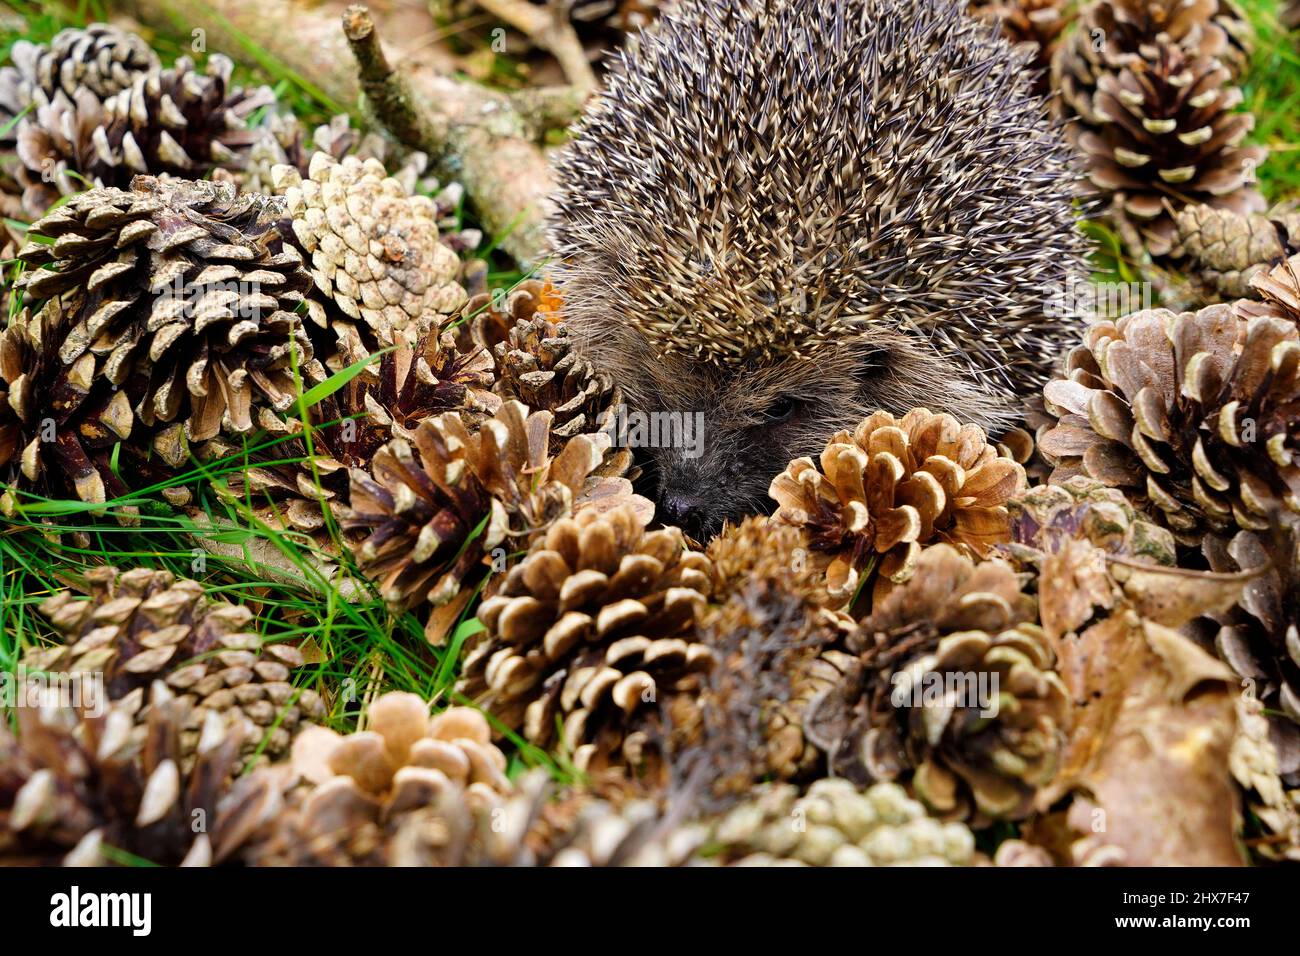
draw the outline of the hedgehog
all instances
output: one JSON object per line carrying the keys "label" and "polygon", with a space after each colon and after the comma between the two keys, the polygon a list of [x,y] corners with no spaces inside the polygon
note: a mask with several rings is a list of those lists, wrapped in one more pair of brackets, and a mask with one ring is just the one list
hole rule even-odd
{"label": "hedgehog", "polygon": [[1014,422],[1023,395],[1043,384],[1073,323],[1062,293],[1086,278],[1085,245],[1073,209],[1080,173],[1066,140],[1032,90],[1027,56],[951,0],[685,0],[612,60],[605,89],[593,100],[558,159],[550,230],[552,271],[563,292],[570,333],[592,361],[620,377],[632,412],[698,416],[705,440],[644,450],[663,518],[703,539],[742,514],[770,510],[769,480],[797,456],[818,454],[828,437],[879,408],[899,415],[919,405],[995,430]]}

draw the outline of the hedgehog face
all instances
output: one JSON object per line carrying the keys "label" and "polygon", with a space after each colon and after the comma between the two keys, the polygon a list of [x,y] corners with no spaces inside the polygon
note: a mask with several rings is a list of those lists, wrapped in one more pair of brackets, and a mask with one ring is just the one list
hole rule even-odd
{"label": "hedgehog face", "polygon": [[873,410],[884,409],[900,415],[917,405],[961,413],[965,419],[991,425],[1005,414],[998,400],[963,384],[957,369],[928,350],[917,348],[911,337],[878,333],[837,344],[810,358],[723,368],[681,356],[654,356],[643,343],[642,359],[622,362],[624,390],[632,403],[620,441],[636,448],[638,455],[650,465],[662,521],[680,526],[702,542],[718,532],[726,521],[770,510],[769,483],[793,458],[818,455],[834,432],[850,428]]}

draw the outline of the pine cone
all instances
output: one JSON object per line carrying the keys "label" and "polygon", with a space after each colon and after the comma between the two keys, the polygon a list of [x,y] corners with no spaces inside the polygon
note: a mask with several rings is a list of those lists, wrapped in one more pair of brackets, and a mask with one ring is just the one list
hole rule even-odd
{"label": "pine cone", "polygon": [[[324,716],[325,706],[315,691],[290,684],[291,670],[304,664],[302,652],[289,644],[264,641],[250,629],[254,615],[246,607],[208,599],[201,584],[192,580],[177,580],[168,572],[137,568],[121,573],[109,566],[87,571],[88,600],[63,590],[41,603],[40,610],[62,638],[63,644],[31,651],[21,661],[28,672],[91,675],[104,681],[104,693],[143,727],[161,697],[179,696],[185,705],[186,722],[178,726],[179,759],[188,767],[208,713],[218,713],[229,726],[240,726],[247,753],[256,750],[272,757],[284,752],[300,725]],[[162,696],[156,688],[145,701],[145,689],[157,681],[170,692]]]}
{"label": "pine cone", "polygon": [[[1181,209],[1175,217],[1176,231],[1171,257],[1186,276],[1189,288],[1179,291],[1179,301],[1196,307],[1239,298],[1257,298],[1260,294],[1251,286],[1255,277],[1268,272],[1289,256],[1300,252],[1300,212],[1279,208],[1267,214],[1242,214],[1205,205],[1194,205]],[[1168,295],[1163,302],[1170,304]]]}
{"label": "pine cone", "polygon": [[346,532],[368,532],[357,553],[362,567],[377,583],[385,599],[396,606],[413,607],[426,600],[441,606],[459,591],[462,581],[491,553],[497,566],[584,502],[600,510],[626,502],[644,510],[650,503],[631,494],[631,484],[623,479],[590,477],[601,464],[606,435],[577,436],[554,457],[548,453],[550,412],[531,412],[517,402],[505,402],[495,416],[472,433],[458,413],[447,413],[421,423],[415,432],[416,455],[405,440],[395,439],[377,453],[369,472],[357,468],[351,472],[350,503],[340,524]]}
{"label": "pine cone", "polygon": [[520,731],[527,741],[542,747],[552,746],[558,720],[563,723],[563,743],[579,768],[596,770],[608,765],[641,765],[649,715],[677,693],[694,693],[700,674],[714,663],[711,652],[691,635],[710,591],[708,558],[688,548],[678,528],[646,532],[644,519],[628,507],[602,514],[586,511],[556,520],[523,560],[510,570],[498,591],[481,604],[479,618],[486,628],[468,649],[456,690],[486,707],[505,728]]}
{"label": "pine cone", "polygon": [[[0,128],[7,127],[12,119],[29,108],[47,105],[60,91],[72,101],[82,89],[102,101],[133,85],[137,76],[160,69],[158,57],[139,36],[104,23],[94,23],[84,28],[67,28],[59,32],[48,46],[18,39],[10,51],[11,65],[0,68]],[[0,138],[7,143],[14,140],[11,130]]]}
{"label": "pine cone", "polygon": [[190,58],[180,57],[172,67],[135,74],[130,85],[104,100],[83,87],[70,97],[61,90],[22,119],[16,129],[19,184],[25,187],[24,204],[33,216],[42,214],[60,195],[73,195],[84,189],[86,184],[126,188],[136,174],[201,178],[218,166],[239,168],[259,134],[248,127],[248,119],[258,110],[276,104],[275,96],[267,86],[252,91],[228,86],[234,63],[218,54],[209,57],[205,71],[199,72]]}
{"label": "pine cone", "polygon": [[718,663],[710,669],[692,706],[669,707],[670,728],[667,734],[674,773],[684,787],[691,780],[700,788],[697,798],[703,807],[720,806],[747,792],[761,779],[804,779],[816,773],[823,763],[819,749],[804,736],[804,714],[812,699],[840,683],[845,670],[853,667],[857,659],[843,651],[845,639],[853,627],[853,619],[818,606],[810,596],[792,586],[793,574],[782,577],[752,578],[699,625],[699,640]]}
{"label": "pine cone", "polygon": [[1080,120],[1071,130],[1087,159],[1088,174],[1093,186],[1109,199],[1111,214],[1134,255],[1164,256],[1170,251],[1174,229],[1172,214],[1187,204],[1202,203],[1243,213],[1263,210],[1263,198],[1247,185],[1266,150],[1238,145],[1254,124],[1249,113],[1231,113],[1243,100],[1235,84],[1249,57],[1250,27],[1230,0],[1191,0],[1174,4],[1144,0],[1095,0],[1081,11],[1078,25],[1058,49],[1052,62],[1052,87],[1060,93],[1055,102],[1059,115]]}
{"label": "pine cone", "polygon": [[7,332],[3,367],[11,406],[22,424],[21,473],[29,481],[61,492],[69,483],[83,501],[101,503],[128,490],[107,463],[119,441],[124,455],[116,472],[146,479],[187,460],[186,442],[208,441],[222,430],[251,433],[256,410],[286,411],[295,400],[294,362],[304,382],[324,377],[296,312],[308,281],[295,251],[281,247],[268,212],[274,204],[259,197],[235,197],[233,187],[207,183],[167,182],[141,177],[130,192],[101,188],[77,196],[32,226],[32,240],[18,254],[28,268],[21,280],[28,296],[47,300],[40,312]]}
{"label": "pine cone", "polygon": [[1060,43],[1062,34],[1073,19],[1074,13],[1069,0],[969,0],[968,9],[971,14],[989,24],[1000,24],[1001,34],[1014,44],[1025,44],[1034,54],[1028,66],[1039,73],[1033,88],[1040,94],[1047,94],[1050,88],[1048,72],[1054,54]]}
{"label": "pine cone", "polygon": [[1300,0],[1290,0],[1283,7],[1279,13],[1279,19],[1281,23],[1289,29],[1294,29],[1300,26]]}
{"label": "pine cone", "polygon": [[392,692],[377,698],[367,710],[368,730],[342,735],[318,726],[302,734],[294,744],[291,764],[258,771],[288,792],[285,811],[244,851],[248,862],[264,865],[412,865],[418,852],[420,865],[460,865],[474,861],[466,858],[464,845],[474,829],[485,828],[491,818],[479,811],[495,809],[512,789],[505,775],[506,757],[490,740],[489,726],[482,713],[460,706],[430,717],[427,703],[415,694]]}
{"label": "pine cone", "polygon": [[192,767],[186,768],[180,758],[179,729],[187,720],[185,702],[173,700],[152,710],[143,739],[131,732],[132,717],[112,708],[100,716],[80,715],[66,707],[17,708],[17,737],[0,725],[0,863],[90,865],[120,862],[123,854],[159,864],[204,865],[227,858],[252,831],[268,818],[267,794],[243,781],[230,788],[229,781],[241,748],[239,727],[226,727],[216,713],[206,715]]}
{"label": "pine cone", "polygon": [[[382,447],[396,437],[412,443],[419,422],[455,410],[468,422],[480,422],[499,407],[500,401],[488,391],[492,383],[491,360],[485,353],[465,354],[457,351],[449,333],[431,332],[411,346],[400,333],[393,350],[381,356],[376,377],[359,375],[312,408],[311,453],[304,438],[294,436],[252,456],[252,465],[230,474],[221,493],[241,502],[250,496],[259,518],[271,525],[311,534],[318,545],[327,546],[322,502],[332,507],[348,503],[350,469],[368,467]],[[204,445],[204,458],[214,460],[244,455],[243,445],[218,437]],[[266,415],[261,423],[272,435],[301,435],[302,422]]]}
{"label": "pine cone", "polygon": [[850,640],[850,648],[860,654],[861,671],[810,708],[804,719],[810,734],[828,753],[832,772],[860,782],[896,779],[911,771],[915,792],[938,814],[955,819],[1017,819],[1027,815],[1037,789],[1053,779],[1064,742],[1070,704],[1065,688],[1054,669],[1055,653],[1035,622],[1034,600],[1022,593],[1016,572],[998,559],[976,564],[947,545],[936,545],[923,551],[911,580],[886,597]]}
{"label": "pine cone", "polygon": [[1052,88],[1059,93],[1059,107],[1066,116],[1077,115],[1090,127],[1105,123],[1107,114],[1094,102],[1102,76],[1117,76],[1121,70],[1140,59],[1142,47],[1154,44],[1162,36],[1180,47],[1191,58],[1218,58],[1229,70],[1230,79],[1239,77],[1248,63],[1252,30],[1244,15],[1231,0],[1191,0],[1171,3],[1148,0],[1093,0],[1079,12],[1078,23],[1058,49],[1052,61]]}
{"label": "pine cone", "polygon": [[[504,312],[515,318],[504,339],[493,347],[499,377],[494,389],[503,399],[516,399],[534,409],[550,410],[555,417],[552,426],[552,445],[575,435],[610,429],[616,408],[624,403],[621,390],[607,373],[599,372],[581,356],[560,317],[561,301],[551,284],[529,279],[513,290],[504,303]],[[630,452],[622,451],[630,461]]]}
{"label": "pine cone", "polygon": [[709,826],[709,844],[721,847],[722,859],[735,865],[889,866],[906,865],[967,866],[976,862],[974,835],[960,822],[945,823],[926,815],[925,808],[895,783],[878,783],[862,791],[843,779],[823,779],[815,782],[803,798],[791,784],[770,784],[757,788],[750,800],[738,806]]}
{"label": "pine cone", "polygon": [[1251,280],[1252,290],[1263,304],[1248,301],[1235,303],[1235,311],[1244,318],[1269,317],[1300,325],[1300,252],[1290,256],[1267,272],[1255,275]]}
{"label": "pine cone", "polygon": [[394,341],[394,332],[403,331],[413,339],[437,329],[466,299],[465,289],[456,282],[461,267],[455,253],[439,241],[437,206],[427,196],[411,195],[401,183],[387,175],[381,161],[348,156],[340,162],[325,152],[312,155],[307,180],[292,166],[276,167],[276,187],[285,197],[292,224],[283,233],[293,235],[309,264],[317,292],[308,301],[309,314],[316,327],[332,329],[339,341],[338,367],[349,365]]}
{"label": "pine cone", "polygon": [[1264,530],[1274,510],[1300,511],[1300,459],[1291,411],[1300,397],[1300,334],[1294,321],[1270,316],[1243,318],[1225,304],[1179,315],[1163,309],[1141,311],[1112,322],[1095,323],[1067,360],[1066,378],[1049,383],[1043,392],[1059,423],[1040,437],[1040,450],[1055,463],[1054,482],[1081,472],[1127,492],[1134,502],[1170,528],[1181,543],[1196,546],[1206,532],[1230,537],[1236,529]]}
{"label": "pine cone", "polygon": [[1010,534],[1005,501],[1026,486],[1024,468],[987,443],[983,430],[973,425],[961,426],[954,417],[918,407],[899,420],[887,412],[874,412],[853,431],[836,433],[820,456],[820,471],[810,458],[798,458],[772,484],[769,493],[779,505],[775,518],[806,530],[811,548],[827,556],[827,587],[834,597],[850,597],[856,592],[860,574],[879,558],[875,597],[881,598],[891,585],[908,580],[923,544],[940,540],[981,557]]}
{"label": "pine cone", "polygon": [[[1247,793],[1252,815],[1267,831],[1267,838],[1249,843],[1262,857],[1272,860],[1300,860],[1300,788],[1288,789],[1282,779],[1282,747],[1278,746],[1277,722],[1266,715],[1263,704],[1254,695],[1242,694],[1237,699],[1237,730],[1229,757],[1232,775]],[[1296,752],[1295,739],[1292,735],[1291,753]]]}
{"label": "pine cone", "polygon": [[[1212,633],[1215,652],[1250,686],[1252,694],[1264,703],[1271,717],[1300,725],[1300,522],[1289,521],[1262,531],[1239,531],[1229,539],[1207,536],[1202,549],[1210,570],[1227,573],[1257,569],[1259,573],[1248,586],[1239,605],[1225,614],[1214,616]],[[1284,765],[1282,772],[1300,784],[1300,765]],[[1296,726],[1278,731],[1296,735]]]}
{"label": "pine cone", "polygon": [[1083,475],[1074,475],[1057,484],[1039,485],[1010,500],[1007,505],[1012,521],[1012,542],[1003,548],[1024,567],[1039,567],[1042,555],[1058,553],[1067,541],[1084,539],[1111,555],[1168,567],[1177,565],[1176,545],[1172,535],[1165,529],[1146,520],[1119,490]]}

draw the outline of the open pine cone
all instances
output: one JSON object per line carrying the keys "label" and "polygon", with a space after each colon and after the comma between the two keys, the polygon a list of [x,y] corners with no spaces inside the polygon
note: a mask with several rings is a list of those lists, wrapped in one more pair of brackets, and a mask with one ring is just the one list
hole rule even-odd
{"label": "open pine cone", "polygon": [[[324,377],[296,311],[309,281],[294,250],[281,247],[273,222],[273,204],[261,197],[237,197],[232,186],[139,177],[130,192],[99,188],[75,197],[36,223],[18,256],[28,267],[21,280],[27,294],[46,305],[7,332],[0,372],[5,374],[9,405],[21,424],[19,465],[24,479],[60,493],[69,485],[83,501],[100,503],[127,490],[116,474],[151,475],[186,461],[186,442],[204,442],[221,432],[251,433],[258,410],[286,411],[295,399],[294,363],[304,382]],[[116,473],[107,462],[119,442],[124,456]]]}
{"label": "open pine cone", "polygon": [[824,779],[814,782],[804,797],[791,784],[769,784],[756,788],[749,799],[706,825],[709,844],[721,848],[721,861],[733,865],[890,866],[964,866],[976,863],[974,835],[963,822],[942,822],[927,815],[923,804],[909,797],[901,786],[885,781],[861,790],[845,779]]}
{"label": "open pine cone", "polygon": [[407,441],[395,439],[378,452],[369,471],[354,469],[351,474],[350,503],[341,522],[344,532],[367,532],[357,552],[362,567],[376,580],[386,601],[409,608],[425,600],[441,606],[455,596],[465,578],[490,555],[499,570],[516,551],[525,550],[533,538],[582,505],[600,510],[628,502],[645,512],[651,503],[631,494],[631,483],[621,478],[591,477],[601,464],[608,437],[600,434],[573,437],[555,457],[549,453],[550,412],[533,412],[511,400],[473,432],[458,413],[450,412],[421,422],[414,435],[415,452]]}
{"label": "open pine cone", "polygon": [[1081,13],[1078,27],[1056,53],[1053,63],[1054,87],[1061,92],[1057,104],[1066,116],[1078,116],[1077,141],[1086,156],[1090,181],[1111,204],[1111,212],[1133,245],[1139,240],[1154,257],[1168,254],[1174,239],[1173,213],[1185,205],[1199,203],[1243,213],[1263,211],[1263,198],[1250,187],[1254,170],[1267,153],[1262,147],[1239,145],[1254,124],[1251,114],[1234,112],[1244,99],[1235,84],[1246,58],[1248,32],[1241,15],[1224,0],[1197,0],[1175,4],[1130,0],[1096,0]]}
{"label": "open pine cone", "polygon": [[[39,609],[63,639],[64,643],[28,652],[21,661],[26,671],[87,676],[103,679],[106,696],[136,720],[140,733],[158,703],[176,696],[185,704],[185,722],[177,727],[180,760],[190,761],[208,713],[217,713],[228,726],[239,726],[246,751],[258,750],[271,758],[286,751],[299,726],[324,716],[325,706],[315,691],[291,685],[291,671],[304,663],[302,652],[289,644],[263,641],[250,627],[254,615],[246,607],[206,598],[202,585],[192,580],[176,580],[169,572],[138,568],[121,573],[109,566],[87,571],[88,599],[63,590],[42,602]],[[161,684],[168,693],[152,688],[146,701],[145,691],[152,684]]]}
{"label": "open pine cone", "polygon": [[132,74],[130,84],[105,99],[83,86],[70,95],[59,89],[47,101],[33,100],[33,110],[18,122],[16,152],[21,161],[16,178],[24,188],[24,205],[33,216],[42,214],[60,195],[72,195],[91,185],[127,188],[136,174],[201,178],[218,166],[238,168],[260,134],[247,125],[254,112],[275,104],[276,98],[269,88],[250,89],[230,88],[232,60],[214,53],[201,73],[190,58],[182,57],[169,69],[152,68]]}
{"label": "open pine cone", "polygon": [[911,785],[938,815],[959,819],[1015,819],[1027,815],[1036,792],[1054,777],[1064,744],[1071,702],[1054,668],[1056,654],[1035,621],[1034,600],[1021,592],[1020,580],[1012,568],[996,558],[977,564],[947,545],[935,545],[922,552],[913,577],[879,604],[848,643],[860,655],[860,671],[818,700],[806,715],[807,730],[828,753],[832,771],[855,781],[894,780],[912,773]]}
{"label": "open pine cone", "polygon": [[[0,127],[8,126],[11,120],[29,108],[47,105],[60,91],[70,100],[74,100],[83,89],[102,101],[131,86],[137,76],[161,68],[157,57],[140,36],[103,23],[93,23],[84,28],[67,28],[59,32],[48,45],[18,39],[10,51],[11,64],[0,68]],[[13,142],[14,134],[12,129],[2,137],[5,142]]]}
{"label": "open pine cone", "polygon": [[534,409],[543,409],[553,412],[552,442],[562,442],[575,435],[610,429],[616,407],[623,403],[622,392],[609,374],[597,371],[581,354],[561,320],[561,301],[551,284],[529,279],[510,293],[504,305],[504,311],[515,319],[504,339],[493,347],[498,377],[493,390],[504,399],[516,399]]}
{"label": "open pine cone", "polygon": [[173,700],[152,710],[143,739],[132,733],[131,715],[112,709],[101,715],[81,715],[66,706],[17,707],[17,735],[0,725],[0,863],[89,866],[119,861],[122,852],[159,865],[203,865],[224,860],[267,818],[268,802],[242,782],[230,788],[242,744],[239,727],[225,725],[217,714],[209,712],[203,724],[195,757],[188,768],[180,758],[179,729],[187,720],[185,701]]}
{"label": "open pine cone", "polygon": [[[467,707],[452,708],[430,718],[427,703],[415,694],[392,692],[378,698],[368,707],[366,730],[344,735],[316,726],[295,741],[291,763],[257,771],[286,796],[284,810],[245,849],[245,861],[265,865],[461,865],[475,861],[466,846],[492,818],[485,811],[495,810],[513,789],[505,776],[506,757],[490,740],[488,723],[481,713]],[[497,857],[479,862],[508,862]]]}
{"label": "open pine cone", "polygon": [[954,417],[918,407],[899,420],[887,412],[876,412],[861,422],[854,431],[834,434],[820,457],[820,468],[809,458],[797,458],[772,482],[769,493],[778,503],[776,519],[806,530],[810,547],[825,556],[827,587],[834,597],[851,597],[857,588],[860,574],[879,558],[875,590],[878,599],[894,584],[908,580],[923,544],[945,541],[967,553],[982,556],[1009,536],[1006,500],[1026,486],[1025,468],[989,443],[979,426],[959,424]]}
{"label": "open pine cone", "polygon": [[560,724],[563,744],[579,768],[597,770],[609,765],[640,765],[645,755],[647,721],[676,694],[696,692],[700,673],[713,665],[713,655],[692,633],[711,591],[707,557],[688,548],[678,528],[645,531],[645,519],[628,507],[602,514],[588,510],[557,520],[478,610],[486,630],[475,637],[465,659],[456,690],[479,703],[507,728],[519,731],[529,742],[545,747],[553,744]]}
{"label": "open pine cone", "polygon": [[426,196],[412,195],[402,183],[388,176],[381,161],[347,156],[341,162],[326,152],[316,152],[311,158],[306,180],[293,165],[275,167],[276,189],[284,194],[291,222],[283,233],[294,236],[310,268],[316,291],[307,303],[313,325],[332,330],[338,340],[338,353],[330,364],[340,367],[351,365],[381,347],[393,345],[395,332],[403,332],[412,340],[436,330],[466,299],[465,289],[456,281],[461,267],[456,254],[439,240],[437,206]]}
{"label": "open pine cone", "polygon": [[[375,376],[358,375],[312,408],[311,455],[304,437],[291,437],[253,455],[251,465],[228,475],[223,493],[243,502],[249,495],[260,518],[270,524],[312,535],[318,544],[325,545],[323,504],[334,507],[348,502],[350,469],[368,467],[382,447],[396,437],[412,443],[419,422],[455,410],[468,422],[485,419],[501,402],[488,391],[492,383],[491,358],[480,351],[469,355],[457,351],[450,335],[434,331],[412,345],[399,332],[395,348],[381,357]],[[219,437],[204,445],[204,456],[208,461],[244,454],[243,444]],[[272,435],[302,435],[302,423],[265,414],[260,422]]]}
{"label": "open pine cone", "polygon": [[1229,537],[1238,529],[1265,530],[1274,511],[1300,512],[1300,450],[1293,422],[1300,395],[1300,333],[1294,321],[1267,315],[1243,319],[1228,305],[1213,305],[1191,314],[1151,309],[1092,326],[1067,359],[1066,378],[1049,383],[1043,392],[1059,423],[1041,436],[1040,450],[1056,463],[1054,482],[1081,472],[1127,492],[1134,501],[1169,527],[1183,544],[1197,546],[1207,532]]}

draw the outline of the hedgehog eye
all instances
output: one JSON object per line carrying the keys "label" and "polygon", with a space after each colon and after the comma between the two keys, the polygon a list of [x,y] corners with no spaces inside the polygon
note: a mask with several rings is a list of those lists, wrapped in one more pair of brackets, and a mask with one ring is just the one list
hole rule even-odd
{"label": "hedgehog eye", "polygon": [[793,413],[796,406],[795,400],[788,396],[779,396],[765,411],[764,416],[768,423],[786,421]]}

